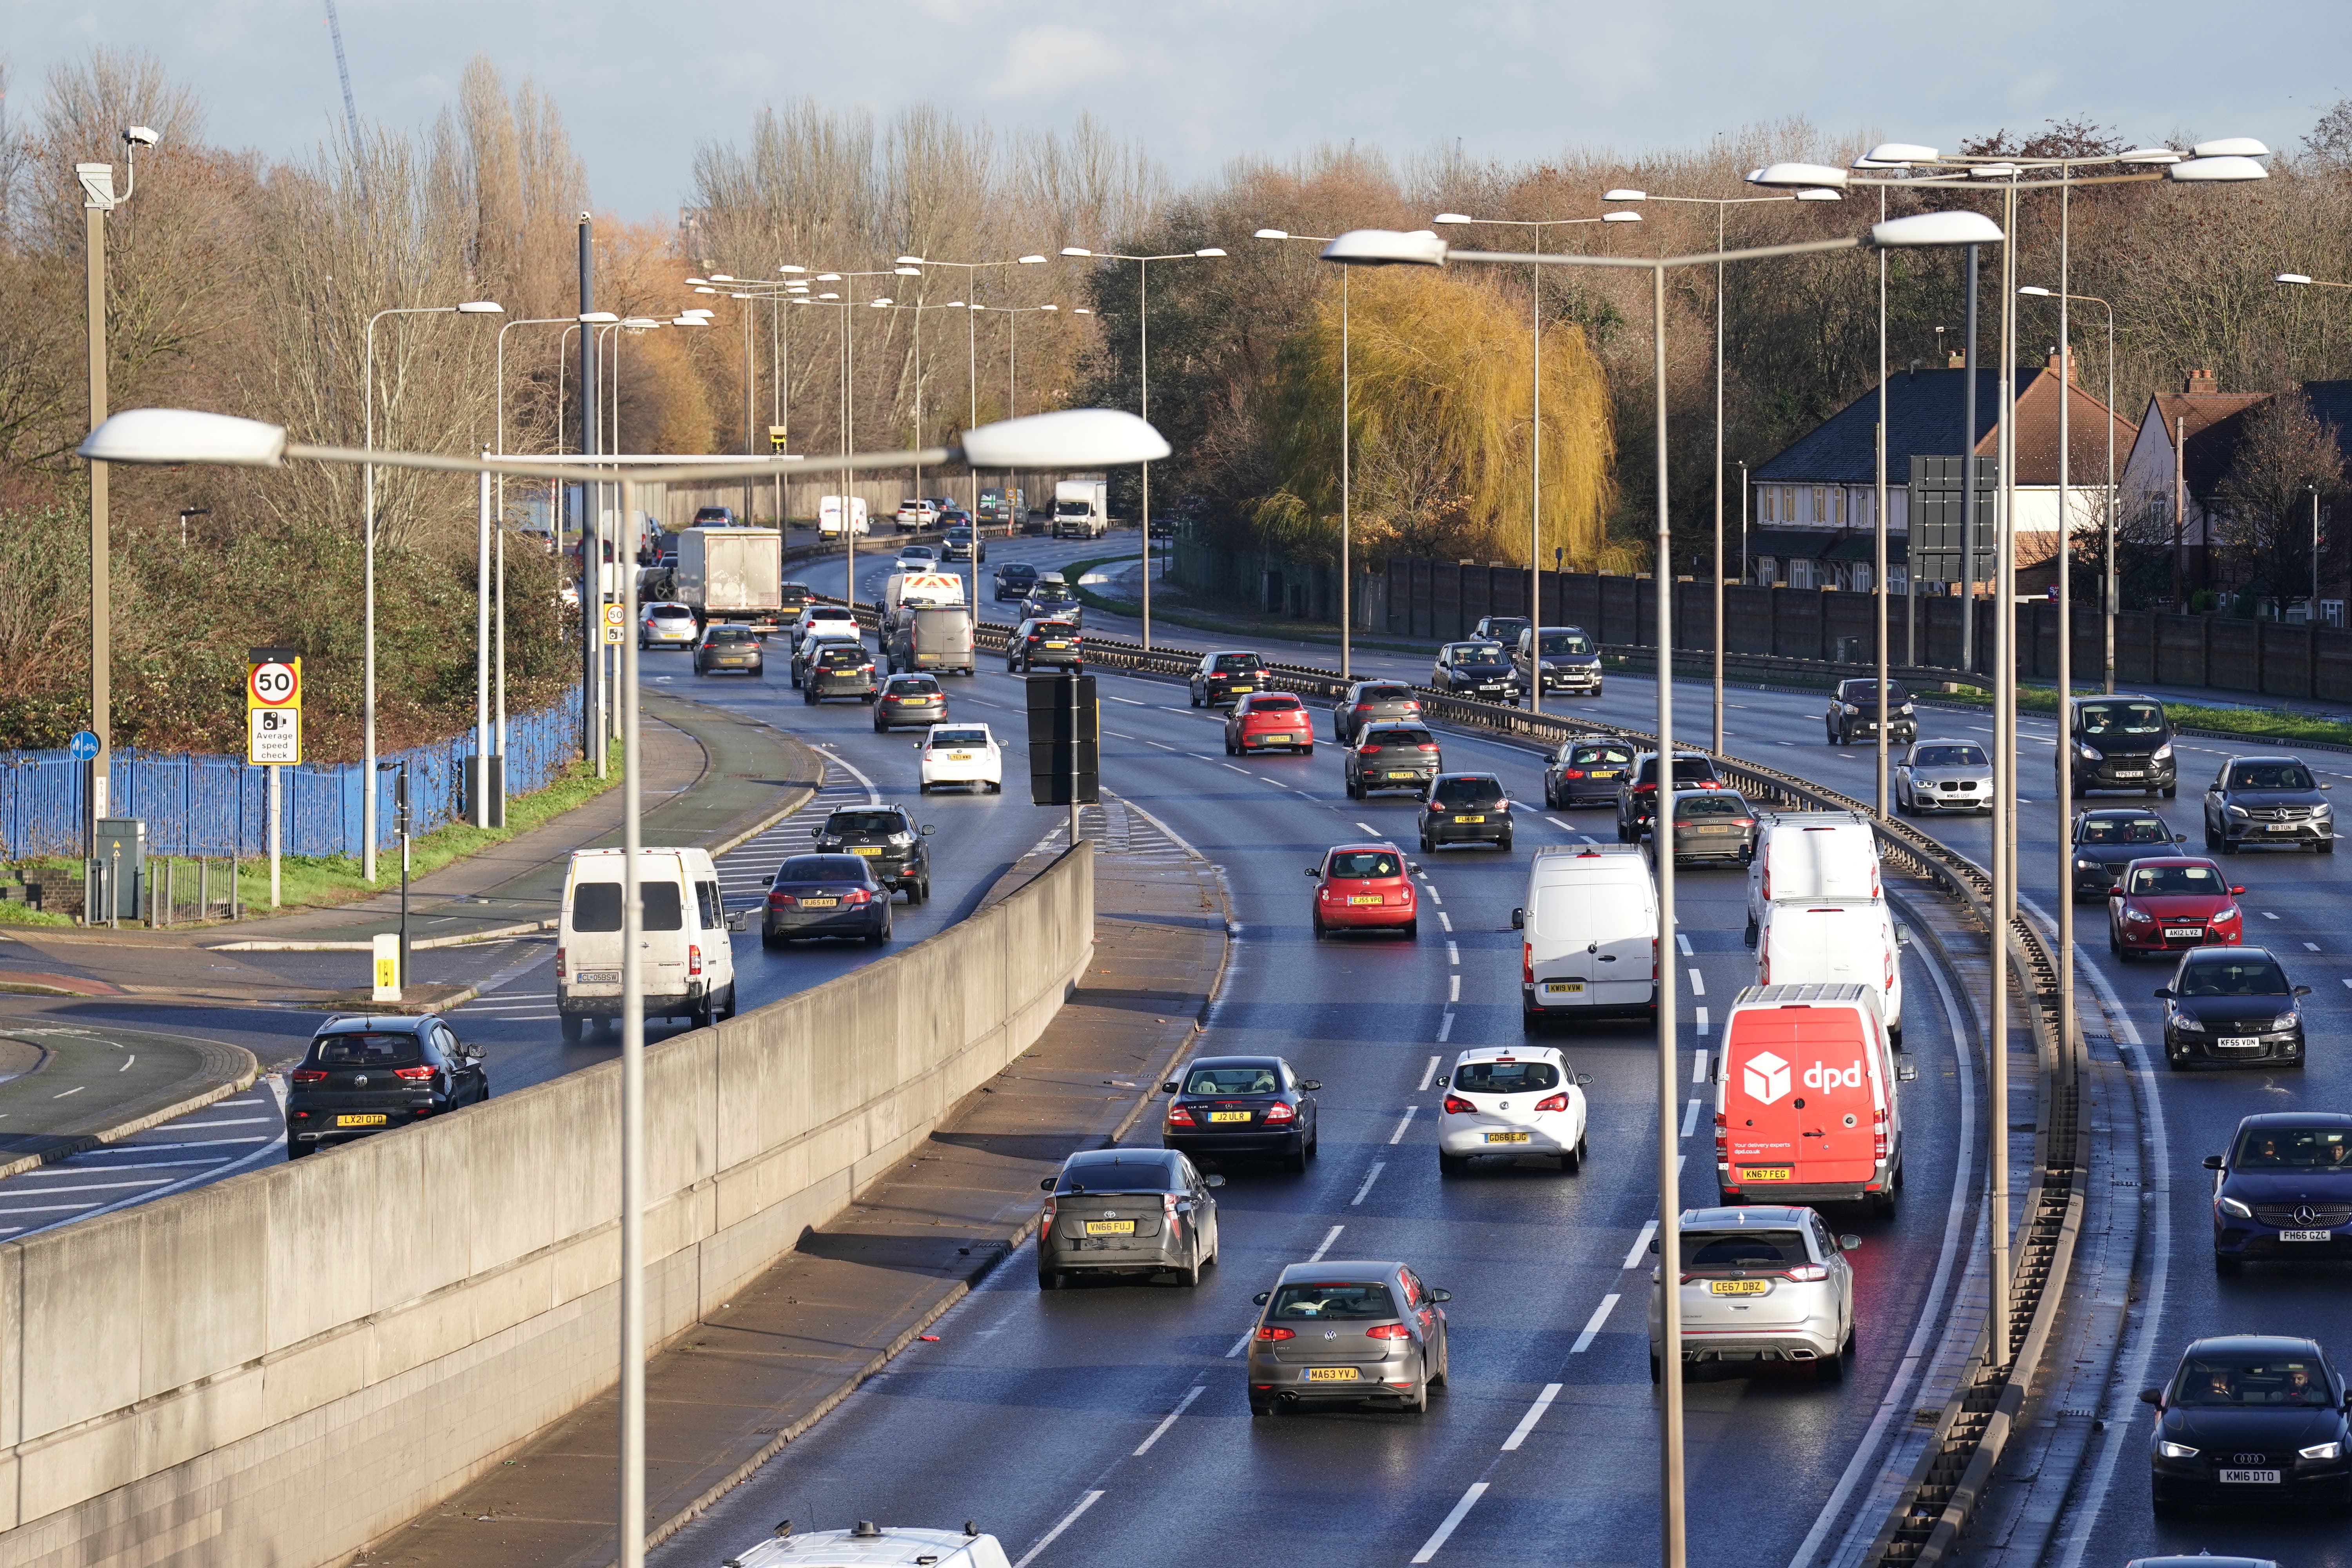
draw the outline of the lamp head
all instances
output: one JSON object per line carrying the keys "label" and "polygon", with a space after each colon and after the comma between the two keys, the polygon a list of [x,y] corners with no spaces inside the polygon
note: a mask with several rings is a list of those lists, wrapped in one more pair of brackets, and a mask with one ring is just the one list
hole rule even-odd
{"label": "lamp head", "polygon": [[1094,253],[1087,248],[1076,247],[1066,247],[1061,248],[1059,254],[1065,257],[1084,258],[1091,257]]}
{"label": "lamp head", "polygon": [[1017,263],[1023,265],[1034,265],[1046,263],[1049,258],[1043,254],[1033,254],[1023,256],[1017,258]]}
{"label": "lamp head", "polygon": [[1937,149],[1921,144],[1887,142],[1874,145],[1865,156],[1865,162],[1877,166],[1898,166],[1915,163],[1935,163],[1940,161]]}
{"label": "lamp head", "polygon": [[1170,456],[1170,444],[1145,420],[1118,409],[1076,409],[1030,416],[998,422],[964,432],[957,445],[957,453],[973,468],[1072,468],[1106,467],[1157,460]]}
{"label": "lamp head", "polygon": [[805,273],[807,268],[799,265],[784,264],[779,266],[777,269],[780,274],[795,275]]}
{"label": "lamp head", "polygon": [[1632,210],[1621,210],[1605,213],[1602,216],[1603,223],[1637,223],[1643,221],[1643,213]]}
{"label": "lamp head", "polygon": [[869,308],[882,309],[890,307],[894,302],[890,297],[882,297],[868,301]]}
{"label": "lamp head", "polygon": [[2017,164],[2006,163],[1997,163],[1973,166],[1967,171],[1972,178],[1990,180],[2015,178],[2021,172]]}
{"label": "lamp head", "polygon": [[1221,247],[1211,247],[1197,249],[1192,253],[1196,258],[1224,258],[1227,252]]}
{"label": "lamp head", "polygon": [[1076,308],[1071,312],[1075,315],[1090,315],[1094,313],[1089,308]]}
{"label": "lamp head", "polygon": [[2129,150],[2116,156],[2116,163],[2131,164],[2168,165],[2181,161],[2181,154],[2172,149],[2162,147],[2142,147]]}
{"label": "lamp head", "polygon": [[1646,191],[1632,188],[1616,188],[1604,193],[1601,198],[1604,202],[1620,202],[1637,203],[1647,199]]}
{"label": "lamp head", "polygon": [[730,283],[737,281],[731,275],[721,273],[711,273],[710,281],[717,283]]}
{"label": "lamp head", "polygon": [[1478,221],[1471,216],[1455,212],[1448,212],[1437,215],[1433,222],[1439,225],[1469,225]]}
{"label": "lamp head", "polygon": [[922,277],[921,268],[912,266],[899,266],[893,268],[893,275],[909,277]]}
{"label": "lamp head", "polygon": [[592,311],[580,314],[576,319],[580,323],[601,325],[616,323],[620,319],[615,313],[608,311]]}
{"label": "lamp head", "polygon": [[696,287],[693,291],[698,294],[715,295],[720,292],[718,289],[706,283]]}
{"label": "lamp head", "polygon": [[2258,158],[2270,156],[2270,149],[2259,140],[2248,137],[2233,137],[2207,141],[2194,144],[2191,150],[2193,156],[2200,158],[2231,156]]}
{"label": "lamp head", "polygon": [[1962,211],[1947,211],[1914,215],[1880,223],[1873,226],[1869,243],[1876,248],[1916,248],[2002,243],[2003,236],[2000,226],[1984,214]]}
{"label": "lamp head", "polygon": [[1797,163],[1779,163],[1750,173],[1748,177],[1748,183],[1773,187],[1821,187],[1842,189],[1847,183],[1849,171],[1827,165]]}
{"label": "lamp head", "polygon": [[1291,237],[1287,231],[1277,228],[1265,227],[1255,230],[1253,237],[1269,240],[1286,240]]}
{"label": "lamp head", "polygon": [[1052,303],[1045,303],[1037,308],[1044,312],[1058,312],[1058,306]]}
{"label": "lamp head", "polygon": [[1794,199],[1802,202],[1841,202],[1843,198],[1841,192],[1825,188],[1812,187],[1798,191]]}
{"label": "lamp head", "polygon": [[815,280],[831,282],[842,280],[842,275],[835,272],[824,272],[817,275]]}
{"label": "lamp head", "polygon": [[919,256],[912,255],[902,255],[895,258],[895,264],[899,266],[913,265],[919,266],[924,264],[925,258]]}
{"label": "lamp head", "polygon": [[2018,291],[2021,295],[2035,297],[2053,297],[2052,290],[2044,287],[2029,285],[2020,287]]}
{"label": "lamp head", "polygon": [[1324,259],[1347,265],[1372,266],[1390,265],[1444,266],[1448,247],[1432,230],[1408,232],[1377,229],[1347,230],[1325,246],[1319,255]]}
{"label": "lamp head", "polygon": [[2280,273],[2273,279],[2276,283],[2290,285],[2310,285],[2313,280],[2312,276],[2296,273]]}
{"label": "lamp head", "polygon": [[275,468],[282,463],[288,435],[281,426],[226,415],[178,409],[138,409],[112,415],[89,434],[77,449],[78,455],[90,461],[152,465],[205,464]]}
{"label": "lamp head", "polygon": [[2268,171],[2252,156],[2233,154],[2193,157],[2169,165],[2165,172],[2171,181],[2185,183],[2231,183],[2261,180],[2268,177]]}
{"label": "lamp head", "polygon": [[461,302],[454,308],[456,312],[468,314],[503,314],[503,308],[499,302],[484,300]]}

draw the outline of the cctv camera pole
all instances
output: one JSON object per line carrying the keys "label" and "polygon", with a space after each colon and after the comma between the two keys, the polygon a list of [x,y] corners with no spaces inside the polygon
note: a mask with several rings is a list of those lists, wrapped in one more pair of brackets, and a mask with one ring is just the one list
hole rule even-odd
{"label": "cctv camera pole", "polygon": [[[91,650],[89,672],[92,730],[99,746],[89,768],[84,829],[87,854],[96,854],[97,821],[110,815],[108,798],[110,762],[110,504],[108,467],[95,460],[89,466]],[[88,163],[76,166],[84,190],[89,398],[92,430],[104,421],[108,412],[106,217],[115,204],[111,163]]]}
{"label": "cctv camera pole", "polygon": [[[1653,827],[1660,917],[1653,974],[1657,1014],[1658,1117],[1657,1128],[1658,1247],[1661,1316],[1660,1335],[1662,1568],[1684,1568],[1685,1552],[1684,1505],[1684,1423],[1679,1298],[1679,1193],[1681,1163],[1675,1110],[1679,1088],[1675,1061],[1677,1030],[1675,992],[1671,980],[1676,921],[1674,843],[1673,604],[1668,497],[1664,267],[1652,268],[1656,458],[1656,526],[1654,563],[1659,658],[1655,701],[1659,760]],[[1538,632],[1536,665],[1540,677],[1540,636]]]}

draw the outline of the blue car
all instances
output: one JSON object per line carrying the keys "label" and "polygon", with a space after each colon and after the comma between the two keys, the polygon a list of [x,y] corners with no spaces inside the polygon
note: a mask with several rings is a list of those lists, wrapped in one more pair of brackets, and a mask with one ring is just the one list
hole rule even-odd
{"label": "blue car", "polygon": [[2240,1123],[2228,1153],[2207,1156],[2204,1168],[2219,1173],[2213,1200],[2214,1258],[2217,1273],[2235,1274],[2246,1259],[2334,1261],[2352,1256],[2352,1113],[2284,1111],[2246,1116]]}

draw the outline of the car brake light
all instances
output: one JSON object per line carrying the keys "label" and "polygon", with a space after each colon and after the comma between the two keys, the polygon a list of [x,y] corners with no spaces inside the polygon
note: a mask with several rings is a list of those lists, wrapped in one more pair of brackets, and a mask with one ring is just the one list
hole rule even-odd
{"label": "car brake light", "polygon": [[1660,977],[1659,961],[1659,941],[1654,937],[1651,939],[1652,961],[1652,978],[1654,984]]}
{"label": "car brake light", "polygon": [[1354,707],[1352,710],[1359,713],[1367,713],[1372,711],[1372,704],[1360,702]]}
{"label": "car brake light", "polygon": [[1883,1162],[1889,1152],[1888,1111],[1882,1107],[1874,1113],[1874,1158]]}
{"label": "car brake light", "polygon": [[297,1068],[290,1075],[291,1081],[298,1083],[314,1083],[325,1081],[329,1075],[325,1070]]}
{"label": "car brake light", "polygon": [[1187,1108],[1180,1104],[1170,1106],[1166,1118],[1167,1124],[1171,1126],[1191,1127],[1195,1125],[1194,1120]]}
{"label": "car brake light", "polygon": [[1523,942],[1523,983],[1533,984],[1532,963],[1532,951],[1531,942]]}
{"label": "car brake light", "polygon": [[1286,1103],[1276,1102],[1267,1107],[1262,1119],[1267,1123],[1286,1122],[1295,1120],[1296,1110]]}
{"label": "car brake light", "polygon": [[1537,1111],[1565,1111],[1570,1108],[1567,1095],[1563,1092],[1548,1097],[1538,1102],[1534,1108]]}
{"label": "car brake light", "polygon": [[1585,777],[1584,770],[1574,768],[1568,768],[1561,771],[1560,776],[1564,779],[1580,779]]}
{"label": "car brake light", "polygon": [[1476,1110],[1475,1104],[1452,1094],[1448,1094],[1444,1099],[1443,1105],[1444,1112],[1449,1114],[1459,1114],[1475,1113]]}
{"label": "car brake light", "polygon": [[554,963],[556,977],[560,984],[565,981],[568,975],[565,949],[560,944],[555,952]]}
{"label": "car brake light", "polygon": [[688,975],[699,975],[702,972],[702,955],[698,944],[688,944]]}
{"label": "car brake light", "polygon": [[1730,826],[1745,828],[1753,827],[1756,824],[1754,818],[1738,818],[1731,821]]}
{"label": "car brake light", "polygon": [[841,895],[844,904],[863,904],[870,901],[872,896],[869,890],[862,889],[853,889],[845,891]]}
{"label": "car brake light", "polygon": [[772,908],[795,907],[798,900],[792,895],[772,891],[768,899],[768,905]]}
{"label": "car brake light", "polygon": [[1296,1337],[1294,1331],[1288,1329],[1267,1325],[1259,1327],[1255,1337],[1261,1342],[1270,1342],[1289,1340]]}
{"label": "car brake light", "polygon": [[1377,754],[1381,749],[1379,745],[1367,744],[1360,748],[1360,754],[1364,755]]}
{"label": "car brake light", "polygon": [[413,1081],[428,1080],[434,1076],[436,1069],[430,1066],[421,1066],[394,1068],[393,1072],[396,1079]]}
{"label": "car brake light", "polygon": [[1403,1340],[1410,1337],[1410,1331],[1401,1323],[1377,1325],[1366,1331],[1367,1336],[1381,1340]]}
{"label": "car brake light", "polygon": [[1436,752],[1440,748],[1434,743],[1423,743],[1418,746],[1418,750],[1424,752]]}

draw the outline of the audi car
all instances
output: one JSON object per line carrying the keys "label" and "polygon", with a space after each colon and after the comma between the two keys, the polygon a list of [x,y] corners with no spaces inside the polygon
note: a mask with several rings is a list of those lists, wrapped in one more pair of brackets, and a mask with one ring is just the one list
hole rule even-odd
{"label": "audi car", "polygon": [[1199,1158],[1235,1156],[1276,1156],[1292,1171],[1302,1171],[1318,1152],[1319,1137],[1315,1094],[1322,1088],[1318,1080],[1301,1078],[1279,1057],[1215,1056],[1194,1058],[1179,1077],[1161,1083],[1161,1092],[1171,1097],[1163,1115],[1162,1146]]}
{"label": "audi car", "polygon": [[2305,1029],[2299,1002],[2312,988],[2290,984],[2281,965],[2266,950],[2253,947],[2210,947],[2193,950],[2182,957],[2172,982],[2153,994],[2165,1002],[2164,1047],[2168,1066],[2177,1071],[2196,1064],[2264,1064],[2301,1068],[2305,1059]]}
{"label": "audi car", "polygon": [[2204,844],[2210,851],[2228,855],[2245,846],[2263,845],[2311,849],[2319,854],[2334,853],[2332,807],[2322,793],[2333,787],[2318,782],[2302,760],[2289,755],[2231,756],[2222,765],[2205,795],[2203,805]]}
{"label": "audi car", "polygon": [[2144,807],[2099,807],[2077,813],[2073,836],[2073,896],[2076,901],[2107,898],[2126,867],[2143,858],[2171,856],[2181,839],[2164,820]]}
{"label": "audi car", "polygon": [[1307,867],[1306,875],[1318,883],[1311,912],[1311,927],[1318,941],[1334,930],[1368,929],[1397,930],[1410,940],[1417,936],[1417,893],[1410,877],[1419,867],[1406,861],[1394,844],[1382,843],[1344,844],[1328,849],[1319,865]]}
{"label": "audi car", "polygon": [[761,931],[762,945],[773,948],[797,938],[855,937],[878,946],[891,937],[891,889],[877,878],[873,863],[864,858],[837,852],[793,855],[785,858],[768,884]]}
{"label": "audi car", "polygon": [[430,1013],[413,1016],[346,1016],[330,1018],[314,1035],[301,1061],[289,1073],[285,1110],[287,1158],[302,1157],[328,1145],[406,1125],[488,1099],[490,1093],[481,1047],[460,1042],[448,1023]]}
{"label": "audi car", "polygon": [[2320,1110],[2259,1113],[2241,1120],[2227,1153],[2206,1156],[2202,1166],[2216,1173],[2213,1198],[2213,1255],[2217,1273],[2234,1274],[2248,1258],[2335,1262],[2352,1256],[2352,1115]]}
{"label": "audi car", "polygon": [[1348,797],[1360,800],[1378,791],[1406,791],[1424,799],[1443,766],[1441,749],[1433,732],[1418,723],[1379,723],[1358,730],[1355,744],[1347,752],[1343,773]]}
{"label": "audi car", "polygon": [[1635,761],[1636,752],[1631,744],[1620,741],[1587,738],[1562,742],[1545,767],[1544,798],[1547,807],[1559,809],[1589,805],[1614,805],[1621,784]]}
{"label": "audi car", "polygon": [[1450,1361],[1444,1304],[1451,1291],[1429,1287],[1407,1266],[1394,1261],[1321,1261],[1289,1265],[1273,1288],[1252,1298],[1264,1310],[1249,1340],[1244,1372],[1250,1412],[1258,1417],[1286,1408],[1322,1403],[1370,1404],[1419,1414],[1426,1412],[1430,1389],[1447,1383]]}
{"label": "audi car", "polygon": [[1219,1235],[1216,1201],[1212,1190],[1225,1184],[1223,1174],[1203,1175],[1181,1152],[1129,1147],[1083,1151],[1069,1156],[1058,1175],[1043,1178],[1039,1185],[1049,1194],[1043,1203],[1037,1238],[1037,1278],[1040,1289],[1055,1289],[1076,1275],[1150,1276],[1171,1272],[1183,1286],[1198,1287],[1203,1268],[1216,1262]]}
{"label": "audi car", "polygon": [[2125,868],[2109,895],[2109,951],[2123,959],[2203,947],[2234,947],[2243,940],[2242,913],[2235,900],[2245,889],[2229,883],[2211,860],[2184,857],[2162,857],[2133,861]]}
{"label": "audi car", "polygon": [[2224,1503],[2267,1509],[2282,1503],[2311,1503],[2352,1510],[2352,1425],[2347,1425],[2346,1384],[2315,1341],[2242,1333],[2202,1339],[2190,1343],[2168,1383],[2139,1394],[2158,1412],[2149,1441],[2152,1508],[2163,1515],[2194,1503]]}
{"label": "audi car", "polygon": [[1229,756],[1279,747],[1307,754],[1313,752],[1314,740],[1311,715],[1297,697],[1290,693],[1261,691],[1237,698],[1224,725],[1224,748]]}

